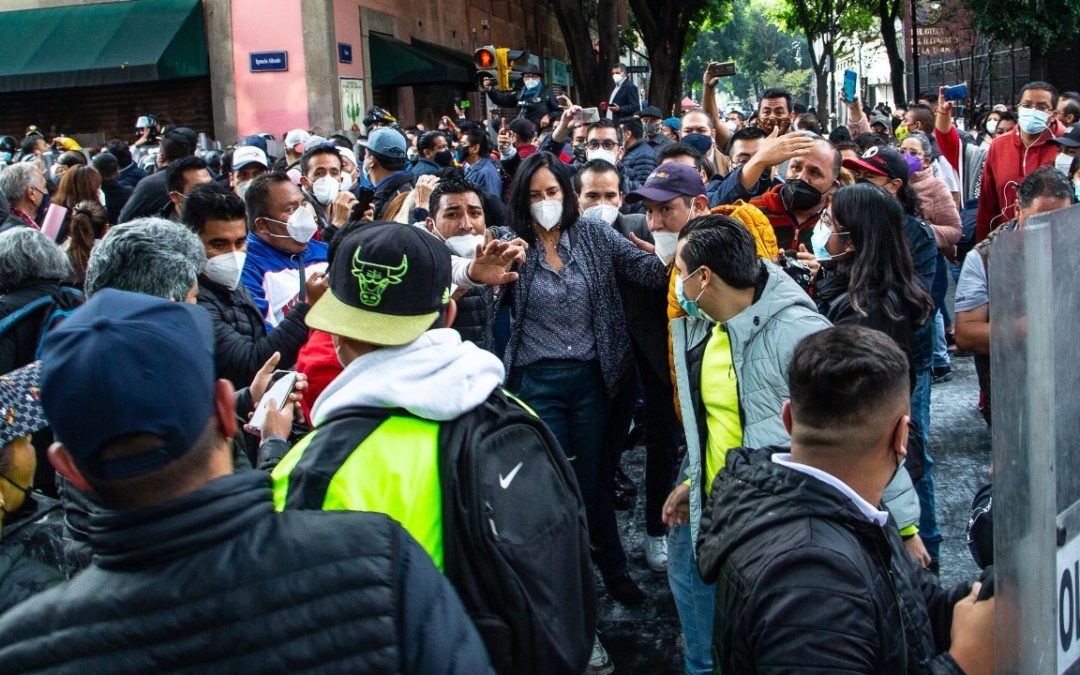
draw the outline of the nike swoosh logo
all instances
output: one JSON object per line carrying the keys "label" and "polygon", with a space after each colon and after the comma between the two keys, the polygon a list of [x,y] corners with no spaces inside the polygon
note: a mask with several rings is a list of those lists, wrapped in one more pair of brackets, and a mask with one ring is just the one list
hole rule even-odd
{"label": "nike swoosh logo", "polygon": [[516,476],[519,471],[523,466],[523,462],[519,462],[509,474],[505,478],[500,472],[499,479],[500,486],[503,490],[507,489]]}

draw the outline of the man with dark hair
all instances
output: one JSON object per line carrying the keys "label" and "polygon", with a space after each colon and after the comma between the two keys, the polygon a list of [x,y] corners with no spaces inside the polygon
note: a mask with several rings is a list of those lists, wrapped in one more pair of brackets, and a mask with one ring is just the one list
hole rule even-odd
{"label": "man with dark hair", "polygon": [[240,280],[247,256],[248,236],[244,201],[217,183],[197,186],[189,193],[182,210],[182,221],[198,235],[205,249],[207,260],[199,274],[197,304],[206,308],[214,322],[215,345],[215,364],[217,377],[228,380],[238,389],[248,386],[261,366],[276,352],[280,354],[278,367],[289,370],[295,362],[297,354],[309,336],[304,320],[310,306],[322,295],[326,287],[317,276],[307,283],[307,301],[297,302],[279,325],[268,335],[261,312]]}
{"label": "man with dark hair", "polygon": [[657,165],[656,155],[652,147],[643,139],[643,124],[637,117],[626,117],[619,124],[623,150],[621,161],[628,178],[636,184],[643,184]]}
{"label": "man with dark hair", "polygon": [[[342,189],[342,173],[343,165],[342,154],[336,145],[326,143],[307,148],[300,159],[300,183],[305,197],[318,218],[321,241],[330,241],[337,230],[350,220],[353,205],[357,203],[357,198],[350,191]],[[398,133],[392,129],[390,133]]]}
{"label": "man with dark hair", "polygon": [[955,293],[956,329],[956,341],[959,348],[973,352],[981,391],[980,408],[987,423],[991,423],[991,404],[989,278],[988,269],[992,244],[1002,233],[1023,228],[1030,216],[1069,207],[1073,202],[1073,187],[1069,180],[1050,164],[1035,170],[1023,180],[1017,192],[1017,216],[993,231],[967,254],[962,266]]}
{"label": "man with dark hair", "polygon": [[792,96],[787,90],[779,88],[769,88],[764,91],[759,102],[756,121],[752,122],[768,134],[775,128],[779,129],[779,134],[786,134],[795,118],[796,114],[792,106]]}
{"label": "man with dark hair", "polygon": [[1057,106],[1058,121],[1062,123],[1065,127],[1070,128],[1080,122],[1080,93],[1073,91],[1067,91],[1060,94]]}
{"label": "man with dark hair", "polygon": [[170,203],[170,190],[168,186],[168,172],[164,170],[169,164],[193,155],[192,146],[188,144],[184,136],[175,132],[171,132],[162,139],[157,157],[158,169],[155,173],[139,181],[130,198],[119,215],[119,222],[123,223],[133,219],[148,216],[156,216],[162,213]]}
{"label": "man with dark hair", "polygon": [[929,672],[991,673],[994,661],[994,600],[976,602],[979,585],[962,582],[950,589],[941,588],[932,573],[918,566],[906,550],[889,513],[879,507],[884,489],[905,460],[909,413],[908,360],[895,342],[880,332],[861,326],[840,326],[808,336],[794,350],[788,376],[790,402],[784,402],[780,418],[791,439],[760,444],[745,440],[727,452],[726,465],[713,482],[708,506],[702,515],[697,561],[704,580],[717,583],[714,648],[722,672],[769,672],[797,668],[804,671],[888,673]]}
{"label": "man with dark hair", "polygon": [[502,198],[503,184],[498,165],[491,157],[492,147],[491,140],[487,132],[477,126],[464,131],[457,149],[457,158],[464,168],[465,174],[464,178],[484,192]]}
{"label": "man with dark hair", "polygon": [[375,220],[381,220],[388,205],[400,195],[409,193],[415,185],[415,176],[406,170],[407,154],[407,145],[405,137],[396,128],[383,127],[371,131],[367,139],[359,144],[364,150],[363,167],[374,189],[374,198],[372,202]]}
{"label": "man with dark hair", "polygon": [[607,118],[619,122],[635,116],[641,110],[640,93],[638,87],[629,79],[626,66],[621,63],[617,63],[612,66],[611,72],[614,88],[607,100],[606,112]]}
{"label": "man with dark hair", "polygon": [[777,127],[768,135],[759,127],[746,127],[733,134],[730,153],[735,169],[724,178],[710,201],[710,207],[733,203],[739,200],[749,200],[768,191],[774,182],[773,177],[774,168],[779,167],[793,158],[808,153],[815,143],[815,137],[802,131],[795,131],[780,135]]}
{"label": "man with dark hair", "polygon": [[328,245],[312,239],[318,226],[301,192],[285,173],[273,172],[254,179],[245,196],[247,209],[248,249],[241,279],[259,310],[268,334],[281,324],[297,303],[306,302],[308,292],[317,284],[324,284]]}
{"label": "man with dark hair", "polygon": [[[424,224],[427,230],[440,239],[456,257],[473,260],[476,256],[477,247],[483,247],[487,240],[487,232],[482,193],[477,187],[466,181],[455,177],[448,177],[440,180],[432,191],[428,206],[429,215]],[[490,286],[482,285],[469,289],[461,289],[453,295],[457,306],[457,313],[452,327],[462,338],[488,351],[494,351],[493,323],[496,307],[494,290]]]}
{"label": "man with dark hair", "polygon": [[172,162],[165,171],[167,180],[168,197],[170,203],[163,207],[158,216],[176,222],[181,222],[181,209],[188,192],[198,185],[212,182],[212,177],[205,161],[198,157],[191,156]]}
{"label": "man with dark hair", "polygon": [[1058,99],[1056,87],[1048,83],[1036,81],[1025,84],[1021,91],[1017,108],[1018,124],[1015,130],[1005,135],[999,134],[992,143],[986,157],[981,186],[976,221],[975,242],[982,241],[993,230],[1017,217],[1017,198],[1018,186],[1039,167],[1047,165],[1053,166],[1057,156],[1058,146],[1048,141],[1066,131],[1056,119]]}
{"label": "man with dark hair", "polygon": [[712,671],[710,650],[715,592],[698,574],[692,549],[698,538],[703,496],[711,491],[714,475],[724,467],[727,449],[741,445],[763,445],[786,442],[788,436],[780,421],[780,411],[787,394],[787,370],[797,343],[805,336],[830,326],[800,286],[779,268],[758,257],[755,239],[740,221],[719,214],[694,219],[680,231],[675,262],[676,296],[688,315],[671,321],[676,384],[687,449],[681,480],[664,505],[664,520],[670,527],[668,576],[682,624],[686,647],[686,671],[693,673]]}
{"label": "man with dark hair", "polygon": [[423,175],[436,175],[444,168],[450,166],[453,161],[453,152],[450,148],[447,136],[444,132],[436,130],[422,133],[417,140],[416,148],[418,152],[418,160],[412,168],[414,179],[418,178]]}
{"label": "man with dark hair", "polygon": [[104,145],[103,150],[113,155],[116,159],[120,168],[119,183],[133,190],[140,181],[147,176],[146,172],[134,162],[127,143],[119,139],[111,139]]}
{"label": "man with dark hair", "polygon": [[117,158],[106,150],[95,155],[92,161],[93,166],[101,176],[101,189],[105,197],[105,205],[108,215],[108,221],[110,225],[118,224],[120,212],[132,194],[132,188],[120,182],[120,168]]}
{"label": "man with dark hair", "polygon": [[[22,604],[0,620],[0,663],[7,672],[78,669],[91,654],[95,670],[173,671],[191,667],[242,672],[266,669],[266,646],[272,645],[277,663],[301,670],[331,669],[342,662],[361,673],[489,672],[491,664],[459,600],[417,543],[392,520],[375,514],[274,513],[270,478],[264,471],[233,472],[230,438],[237,432],[233,386],[213,376],[214,332],[204,310],[139,294],[106,289],[49,335],[41,363],[41,403],[59,441],[48,452],[59,472],[81,490],[92,490],[106,507],[93,515],[94,563],[71,581]],[[198,593],[182,581],[198,574]]]}

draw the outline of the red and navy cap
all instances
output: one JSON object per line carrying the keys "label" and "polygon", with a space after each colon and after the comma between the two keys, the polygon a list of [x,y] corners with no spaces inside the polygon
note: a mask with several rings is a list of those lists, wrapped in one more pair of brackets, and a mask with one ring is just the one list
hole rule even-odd
{"label": "red and navy cap", "polygon": [[855,159],[847,159],[843,161],[843,168],[864,170],[891,179],[899,179],[906,183],[909,178],[909,168],[907,162],[900,153],[890,147],[884,146],[879,147],[875,146],[865,151],[861,158]]}

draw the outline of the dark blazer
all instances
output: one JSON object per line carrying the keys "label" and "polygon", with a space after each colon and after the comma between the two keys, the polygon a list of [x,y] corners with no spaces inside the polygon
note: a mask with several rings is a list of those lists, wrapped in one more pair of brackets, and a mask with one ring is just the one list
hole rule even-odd
{"label": "dark blazer", "polygon": [[612,111],[612,117],[614,121],[619,121],[625,118],[630,117],[640,112],[640,93],[638,87],[630,81],[628,76],[615,93],[615,96],[608,101],[609,105],[614,104],[619,106],[618,112]]}

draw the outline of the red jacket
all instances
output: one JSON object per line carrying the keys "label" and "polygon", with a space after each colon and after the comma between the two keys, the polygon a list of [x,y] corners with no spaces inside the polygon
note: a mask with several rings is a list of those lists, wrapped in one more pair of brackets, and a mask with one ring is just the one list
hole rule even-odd
{"label": "red jacket", "polygon": [[343,369],[334,348],[331,334],[318,330],[311,330],[309,338],[298,354],[296,365],[297,372],[306,374],[308,383],[301,404],[307,419],[311,419],[310,414],[314,403],[318,397]]}
{"label": "red jacket", "polygon": [[765,193],[750,200],[750,204],[758,208],[768,219],[774,230],[777,246],[781,249],[798,250],[799,243],[806,244],[808,251],[811,247],[810,239],[820,214],[816,213],[801,223],[797,223],[793,215],[789,213],[783,204],[780,194],[783,184],[778,184]]}
{"label": "red jacket", "polygon": [[979,204],[976,220],[975,243],[980,242],[994,229],[1016,217],[1016,202],[1019,185],[1027,175],[1041,166],[1054,164],[1059,149],[1058,145],[1047,142],[1055,136],[1052,129],[1045,130],[1032,145],[1026,148],[1021,140],[1020,129],[1016,128],[1007,135],[994,138],[986,157],[979,196]]}

